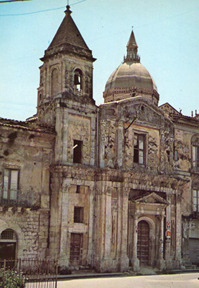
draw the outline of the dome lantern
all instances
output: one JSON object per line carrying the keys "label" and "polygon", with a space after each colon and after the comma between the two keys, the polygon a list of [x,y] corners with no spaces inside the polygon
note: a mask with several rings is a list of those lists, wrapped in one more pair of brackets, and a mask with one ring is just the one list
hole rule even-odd
{"label": "dome lantern", "polygon": [[153,104],[158,105],[159,95],[157,91],[157,87],[152,77],[145,67],[140,63],[140,58],[137,52],[138,50],[138,46],[135,39],[134,33],[132,30],[129,40],[127,44],[127,53],[124,58],[124,62],[113,72],[106,83],[105,90],[103,94],[104,100],[105,103],[140,96],[153,102]]}
{"label": "dome lantern", "polygon": [[140,63],[140,58],[138,54],[137,53],[138,48],[135,38],[133,30],[132,30],[129,40],[127,44],[127,55],[128,56],[124,57],[124,62],[132,61],[135,62]]}

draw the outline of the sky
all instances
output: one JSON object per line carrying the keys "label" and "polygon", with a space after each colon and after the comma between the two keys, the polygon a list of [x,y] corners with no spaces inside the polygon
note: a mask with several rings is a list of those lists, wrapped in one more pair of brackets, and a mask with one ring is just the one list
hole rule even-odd
{"label": "sky", "polygon": [[[177,110],[191,117],[191,111],[199,110],[199,0],[99,0],[69,0],[72,12],[71,15],[93,55],[97,59],[94,63],[94,69],[93,73],[94,81],[93,87],[94,91],[93,97],[98,105],[103,103],[103,93],[106,82],[113,71],[121,64],[126,53],[126,46],[133,28],[138,46],[138,53],[141,58],[141,62],[150,73],[155,81],[160,95],[159,105],[168,102]],[[24,120],[36,113],[37,99],[37,89],[39,85],[39,68],[42,64],[41,58],[52,40],[64,16],[67,0],[32,0],[12,3],[0,3],[0,117],[9,119]]]}

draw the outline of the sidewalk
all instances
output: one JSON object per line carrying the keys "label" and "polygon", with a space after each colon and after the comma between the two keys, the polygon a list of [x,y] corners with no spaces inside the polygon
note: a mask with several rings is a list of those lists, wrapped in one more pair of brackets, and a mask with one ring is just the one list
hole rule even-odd
{"label": "sidewalk", "polygon": [[198,273],[199,271],[199,269],[173,270],[161,271],[157,269],[153,269],[150,267],[142,267],[139,272],[130,271],[124,272],[103,273],[98,273],[94,271],[81,271],[81,270],[73,272],[72,274],[64,275],[58,275],[57,277],[58,281],[65,280],[79,279],[94,278],[116,277],[124,277],[135,276],[154,275],[174,274],[191,273]]}

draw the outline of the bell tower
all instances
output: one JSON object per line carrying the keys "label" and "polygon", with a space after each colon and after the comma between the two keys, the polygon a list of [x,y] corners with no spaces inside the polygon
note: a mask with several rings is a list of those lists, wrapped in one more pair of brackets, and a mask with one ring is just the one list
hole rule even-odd
{"label": "bell tower", "polygon": [[37,114],[40,122],[47,125],[54,126],[55,124],[55,109],[57,101],[70,99],[76,102],[81,102],[94,103],[93,96],[93,63],[96,59],[92,57],[92,52],[88,47],[71,16],[70,6],[67,5],[64,18],[52,41],[41,59],[44,63],[40,68],[40,82],[38,90],[37,109]]}

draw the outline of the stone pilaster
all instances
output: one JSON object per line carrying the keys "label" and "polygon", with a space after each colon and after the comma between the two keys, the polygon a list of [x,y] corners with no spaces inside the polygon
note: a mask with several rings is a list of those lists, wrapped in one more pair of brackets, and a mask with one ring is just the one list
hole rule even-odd
{"label": "stone pilaster", "polygon": [[123,144],[124,140],[123,129],[123,121],[121,121],[118,123],[117,140],[117,159],[118,167],[122,167],[123,161]]}
{"label": "stone pilaster", "polygon": [[140,265],[139,261],[140,262],[138,258],[137,257],[137,249],[138,233],[138,219],[139,215],[136,213],[134,217],[134,220],[133,231],[135,231],[135,233],[133,233],[133,258],[131,259],[132,265],[134,271],[139,271],[140,269]]}
{"label": "stone pilaster", "polygon": [[176,261],[176,265],[180,267],[181,267],[181,261],[182,263],[181,256],[181,244],[182,238],[181,238],[182,233],[182,229],[181,224],[182,226],[181,211],[181,192],[179,191],[177,191],[176,198],[176,255],[175,259]]}
{"label": "stone pilaster", "polygon": [[164,246],[164,240],[163,242],[164,238],[164,215],[160,215],[159,220],[160,218],[160,232],[159,247],[159,258],[157,262],[158,262],[158,267],[161,271],[162,270],[165,268],[165,262],[163,258]]}
{"label": "stone pilaster", "polygon": [[62,122],[63,128],[63,133],[62,150],[62,161],[63,163],[67,162],[68,154],[67,148],[68,146],[68,129],[69,131],[68,122],[68,111],[65,111],[63,117],[63,124]]}
{"label": "stone pilaster", "polygon": [[[127,250],[128,228],[128,193],[129,193],[128,189],[125,189],[124,188],[122,196],[120,193],[120,215],[121,216],[120,220],[121,226],[121,230],[118,229],[118,231],[121,231],[120,236],[121,234],[121,249],[120,253],[121,257],[120,262],[120,270],[122,271],[126,271],[129,267],[129,259],[127,255]],[[119,235],[118,236],[119,238]]]}
{"label": "stone pilaster", "polygon": [[61,210],[61,226],[60,245],[59,264],[61,266],[63,266],[68,267],[69,263],[69,253],[66,253],[69,251],[66,251],[67,247],[70,247],[70,245],[67,235],[68,237],[68,232],[67,234],[68,228],[68,190],[68,186],[62,188]]}

